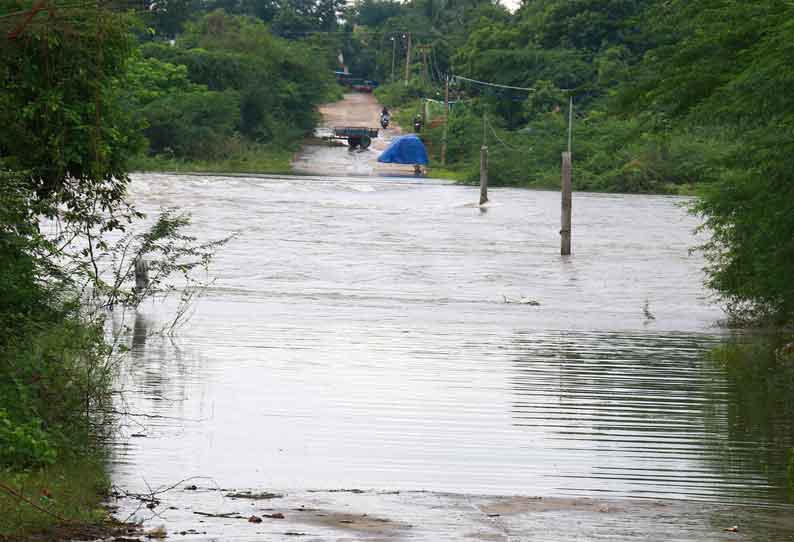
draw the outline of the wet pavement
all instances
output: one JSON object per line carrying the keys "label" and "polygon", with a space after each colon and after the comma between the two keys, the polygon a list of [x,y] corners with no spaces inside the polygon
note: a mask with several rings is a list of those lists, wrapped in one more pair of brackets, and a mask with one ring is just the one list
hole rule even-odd
{"label": "wet pavement", "polygon": [[[701,242],[683,197],[574,194],[573,256],[559,256],[559,193],[493,188],[488,206],[476,206],[479,190],[446,182],[377,173],[370,154],[322,145],[303,156],[325,154],[327,171],[298,176],[135,175],[132,186],[133,202],[152,216],[161,207],[178,206],[193,213],[192,231],[201,241],[236,235],[220,252],[211,272],[214,282],[196,303],[192,317],[173,340],[155,333],[174,308],[170,302],[147,303],[129,320],[131,355],[121,368],[124,409],[144,415],[127,418],[112,452],[113,479],[120,491],[118,517],[144,520],[146,530],[164,526],[170,539],[231,541],[478,540],[514,541],[647,540],[736,541],[794,540],[790,490],[783,485],[782,442],[747,431],[735,390],[739,384],[706,354],[730,335],[716,324],[724,316],[702,287],[702,259],[689,250]],[[362,110],[378,113],[367,96]]]}

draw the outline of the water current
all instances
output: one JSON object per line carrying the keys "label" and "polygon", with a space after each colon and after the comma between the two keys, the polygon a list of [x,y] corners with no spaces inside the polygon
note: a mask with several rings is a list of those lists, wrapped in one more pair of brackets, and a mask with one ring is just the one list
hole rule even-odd
{"label": "water current", "polygon": [[113,450],[115,483],[137,492],[201,474],[221,487],[292,492],[349,489],[488,496],[520,495],[552,498],[669,499],[759,507],[784,506],[788,490],[757,460],[773,445],[737,435],[732,383],[706,353],[727,336],[716,324],[724,316],[703,290],[702,258],[689,250],[704,240],[693,233],[697,223],[676,197],[580,194],[574,196],[573,256],[559,256],[559,193],[492,188],[490,205],[476,207],[477,190],[439,181],[406,178],[214,177],[146,174],[133,178],[134,204],[154,216],[160,207],[178,206],[193,213],[192,232],[204,241],[234,234],[210,270],[215,281],[196,304],[192,317],[173,341],[149,333],[166,316],[168,304],[145,304],[134,321],[133,350],[123,372],[126,408],[151,416],[125,428],[126,435]]}

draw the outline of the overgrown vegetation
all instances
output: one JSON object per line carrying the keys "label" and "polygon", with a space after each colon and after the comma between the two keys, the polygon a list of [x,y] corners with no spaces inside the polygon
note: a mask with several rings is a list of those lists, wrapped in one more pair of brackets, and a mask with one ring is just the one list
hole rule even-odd
{"label": "overgrown vegetation", "polygon": [[[24,470],[4,468],[0,469],[0,484],[13,489],[16,494],[0,490],[0,540],[25,540],[36,534],[42,539],[59,540],[64,535],[78,535],[87,532],[102,536],[102,531],[91,527],[107,522],[107,513],[99,504],[99,496],[104,494],[109,485],[101,459],[89,457],[80,460],[60,461],[55,464],[35,469]],[[21,496],[31,502],[21,501]]]}
{"label": "overgrown vegetation", "polygon": [[[102,10],[83,9],[66,12],[49,11],[47,18],[9,19],[17,38],[3,40],[0,49],[0,116],[6,129],[0,133],[0,245],[0,393],[0,469],[13,490],[23,494],[25,481],[57,465],[98,462],[102,451],[95,445],[104,427],[102,416],[110,399],[109,347],[104,341],[102,321],[85,312],[80,287],[97,279],[96,269],[86,264],[94,250],[101,246],[101,233],[122,227],[121,215],[129,215],[122,198],[127,180],[125,159],[141,145],[131,115],[117,101],[118,84],[133,43],[129,18]],[[2,511],[4,534],[16,534],[28,524],[27,503],[9,496],[5,487]],[[38,512],[37,529],[52,526],[57,515]],[[42,218],[61,226],[54,235],[44,235]],[[18,3],[2,3],[3,13],[18,11]]]}
{"label": "overgrown vegetation", "polygon": [[126,99],[132,109],[140,111],[148,144],[147,159],[139,160],[138,165],[197,162],[195,168],[216,170],[223,164],[233,170],[274,172],[271,164],[276,157],[275,172],[282,170],[284,150],[294,150],[297,142],[314,127],[317,119],[316,106],[340,95],[324,50],[305,42],[291,42],[273,35],[263,21],[243,16],[231,16],[219,9],[187,23],[174,45],[160,42],[147,42],[132,60],[127,76]]}
{"label": "overgrown vegetation", "polygon": [[[99,6],[59,9],[49,4],[0,3],[3,39],[0,45],[0,115],[7,129],[0,132],[0,403],[0,538],[25,539],[29,536],[76,537],[82,529],[107,520],[99,506],[106,483],[103,443],[113,427],[113,378],[120,345],[106,341],[105,320],[116,305],[136,306],[144,296],[173,291],[167,278],[178,273],[187,281],[186,293],[192,292],[191,270],[206,266],[220,241],[201,244],[183,232],[188,223],[187,216],[166,209],[146,233],[134,234],[131,229],[143,216],[126,203],[128,159],[142,148],[144,140],[124,94],[128,62],[135,50],[134,19]],[[150,287],[134,291],[131,280],[136,258],[152,257]],[[121,239],[110,244],[108,233]]]}

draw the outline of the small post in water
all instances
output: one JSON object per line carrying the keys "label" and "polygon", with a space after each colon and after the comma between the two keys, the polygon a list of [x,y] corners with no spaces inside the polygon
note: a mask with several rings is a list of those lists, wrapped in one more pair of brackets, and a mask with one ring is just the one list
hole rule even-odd
{"label": "small post in water", "polygon": [[571,255],[571,226],[572,204],[572,163],[571,152],[567,151],[562,153],[562,203],[561,228],[560,232],[561,238],[561,255]]}
{"label": "small post in water", "polygon": [[483,114],[483,135],[480,159],[480,198],[479,205],[482,205],[488,201],[487,193],[488,177],[488,158],[487,135],[486,129],[487,123],[487,114]]}
{"label": "small post in water", "polygon": [[487,193],[488,181],[488,147],[484,144],[481,148],[480,161],[480,194],[479,205],[482,205],[488,201]]}

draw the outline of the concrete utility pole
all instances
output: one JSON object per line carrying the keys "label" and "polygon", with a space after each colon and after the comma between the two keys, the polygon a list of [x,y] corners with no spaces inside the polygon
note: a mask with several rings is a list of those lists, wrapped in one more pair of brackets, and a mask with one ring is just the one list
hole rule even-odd
{"label": "concrete utility pole", "polygon": [[449,77],[448,74],[445,78],[445,86],[444,109],[444,121],[441,152],[441,162],[445,167],[446,163],[447,137],[448,131],[449,103]]}
{"label": "concrete utility pole", "polygon": [[571,255],[571,249],[572,207],[572,131],[573,109],[573,98],[571,94],[569,101],[568,144],[568,150],[562,153],[562,175],[561,198],[561,255]]}
{"label": "concrete utility pole", "polygon": [[405,84],[407,87],[410,77],[410,71],[411,49],[411,34],[409,31],[407,34],[407,48],[406,55],[405,78]]}
{"label": "concrete utility pole", "polygon": [[479,205],[482,205],[488,201],[487,189],[488,187],[488,147],[484,144],[481,148],[480,163],[480,194]]}
{"label": "concrete utility pole", "polygon": [[569,111],[568,134],[568,147],[567,149],[568,153],[572,153],[572,132],[573,110],[573,94],[569,98]]}
{"label": "concrete utility pole", "polygon": [[560,232],[561,238],[561,255],[571,255],[571,226],[572,204],[572,160],[570,152],[562,152],[562,185],[561,190],[562,194],[561,211],[561,228]]}
{"label": "concrete utility pole", "polygon": [[393,47],[392,55],[391,70],[391,78],[392,82],[394,80],[395,64],[396,42],[396,41],[393,35],[390,39],[391,39]]}
{"label": "concrete utility pole", "polygon": [[488,201],[487,193],[488,181],[488,148],[486,144],[486,128],[487,118],[485,114],[483,116],[483,138],[480,157],[480,194],[479,205],[482,205]]}

